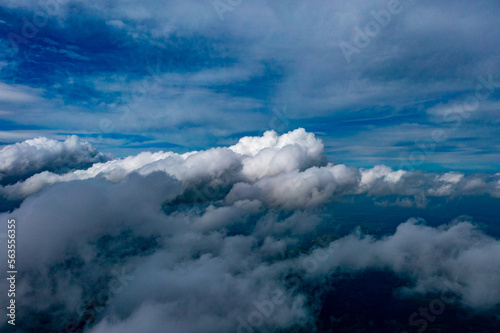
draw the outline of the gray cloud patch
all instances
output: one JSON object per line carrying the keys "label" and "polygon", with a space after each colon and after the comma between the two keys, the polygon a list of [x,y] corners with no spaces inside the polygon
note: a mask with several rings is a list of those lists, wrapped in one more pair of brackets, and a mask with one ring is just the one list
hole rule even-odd
{"label": "gray cloud patch", "polygon": [[401,291],[407,294],[416,293],[439,292],[447,287],[452,291],[461,296],[461,300],[466,306],[482,308],[492,307],[500,303],[500,264],[497,259],[500,254],[500,241],[487,236],[481,232],[469,221],[461,219],[437,228],[432,228],[413,218],[397,227],[395,234],[378,239],[370,235],[354,234],[331,243],[325,248],[315,250],[309,255],[299,259],[302,263],[313,258],[324,258],[310,276],[323,276],[339,270],[350,270],[357,271],[370,268],[389,269],[401,275],[411,277],[415,283],[412,287],[406,287]]}

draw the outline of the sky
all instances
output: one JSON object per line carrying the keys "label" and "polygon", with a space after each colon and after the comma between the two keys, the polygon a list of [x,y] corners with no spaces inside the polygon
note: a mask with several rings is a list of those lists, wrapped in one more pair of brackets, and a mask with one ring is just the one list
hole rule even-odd
{"label": "sky", "polygon": [[409,160],[415,168],[433,170],[492,171],[499,167],[498,110],[500,97],[498,3],[494,1],[321,1],[313,4],[299,1],[163,1],[32,1],[24,0],[4,3],[0,10],[0,111],[0,144],[6,145],[40,136],[62,140],[73,133],[95,144],[100,150],[121,157],[142,151],[174,150],[180,152],[233,144],[244,135],[259,135],[270,129],[284,133],[299,127],[315,133],[324,141],[327,156],[333,161],[363,167],[370,167],[381,163],[397,168]]}
{"label": "sky", "polygon": [[[1,332],[155,333],[160,332],[204,333],[453,332],[500,332],[500,144],[498,112],[500,105],[500,3],[496,1],[266,1],[226,0],[136,1],[19,0],[0,3],[0,249],[0,286]],[[6,245],[15,246],[15,282],[6,275],[6,263],[13,258]],[[5,308],[15,300],[15,310]]]}

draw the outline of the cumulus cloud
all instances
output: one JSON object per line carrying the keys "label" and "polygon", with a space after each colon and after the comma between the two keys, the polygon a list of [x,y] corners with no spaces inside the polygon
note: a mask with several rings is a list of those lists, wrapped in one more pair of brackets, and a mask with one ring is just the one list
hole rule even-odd
{"label": "cumulus cloud", "polygon": [[0,184],[4,185],[22,180],[42,171],[50,171],[56,173],[66,172],[72,169],[76,169],[88,167],[97,162],[103,162],[109,159],[109,156],[98,153],[96,148],[89,143],[81,140],[76,136],[70,136],[63,142],[62,142],[41,137],[6,146],[0,150]]}
{"label": "cumulus cloud", "polygon": [[243,175],[250,180],[255,180],[267,176],[273,176],[285,172],[295,170],[302,170],[312,166],[320,165],[325,161],[323,144],[312,133],[308,133],[301,128],[279,136],[273,131],[266,131],[262,137],[244,137],[235,145],[228,148],[243,156]]}
{"label": "cumulus cloud", "polygon": [[231,201],[240,200],[244,198],[260,199],[272,206],[288,209],[306,208],[323,204],[331,200],[335,193],[345,194],[357,187],[359,172],[355,169],[350,169],[343,165],[329,165],[321,168],[313,167],[308,169],[303,172],[296,170],[278,175],[274,177],[265,177],[253,184],[239,183],[234,185],[231,191],[228,195],[227,200]]}
{"label": "cumulus cloud", "polygon": [[226,179],[231,182],[238,180],[253,181],[268,175],[275,175],[296,169],[303,170],[311,166],[318,165],[324,163],[323,144],[312,133],[308,133],[302,128],[280,136],[274,131],[267,131],[263,137],[244,137],[236,145],[226,148],[215,148],[204,151],[181,154],[170,152],[163,152],[153,153],[145,152],[122,159],[117,159],[102,163],[97,163],[85,170],[77,170],[61,175],[50,172],[37,174],[23,182],[4,187],[1,192],[8,198],[19,199],[36,192],[47,185],[59,182],[100,177],[116,182],[123,180],[133,170],[145,175],[155,171],[160,171],[170,174],[183,181],[186,186],[215,179]]}
{"label": "cumulus cloud", "polygon": [[[364,235],[359,232],[337,237],[322,247],[309,240],[321,229],[336,229],[335,209],[325,204],[350,196],[397,197],[396,205],[415,206],[417,198],[498,193],[499,175],[466,175],[456,172],[438,174],[413,171],[393,170],[383,165],[363,170],[325,162],[321,140],[301,129],[282,135],[267,131],[262,137],[247,137],[232,146],[179,154],[171,152],[143,153],[125,158],[96,163],[89,168],[58,174],[45,170],[21,182],[3,187],[3,195],[24,199],[17,210],[0,215],[2,221],[13,215],[17,221],[19,274],[17,296],[24,301],[19,305],[25,331],[44,329],[58,331],[82,329],[91,332],[154,332],[166,330],[177,332],[230,332],[314,330],[322,297],[317,297],[340,272],[360,272],[372,269],[390,271],[412,283],[398,290],[397,297],[438,292],[449,284],[459,305],[487,311],[500,303],[500,269],[496,259],[500,254],[500,241],[477,228],[471,221],[462,218],[444,226],[430,227],[413,218],[385,235]],[[300,288],[290,283],[290,276],[302,276],[304,281]],[[7,260],[6,251],[0,251],[0,262]],[[7,280],[1,280],[0,289],[7,289]],[[0,302],[6,301],[6,294],[0,294]]]}
{"label": "cumulus cloud", "polygon": [[417,171],[395,170],[383,165],[378,165],[371,169],[361,169],[361,180],[359,188],[360,193],[377,196],[394,194],[398,195],[414,197],[414,201],[418,199],[422,202],[427,197],[441,197],[445,196],[454,197],[462,195],[479,195],[488,194],[494,197],[500,197],[497,184],[499,180],[499,175],[477,174],[472,174],[466,175],[459,172],[449,172],[440,174]]}
{"label": "cumulus cloud", "polygon": [[[94,178],[104,178],[113,182],[120,182],[133,172],[145,175],[158,171],[171,175],[182,182],[185,189],[201,187],[203,189],[225,188],[229,193],[227,200],[258,199],[271,206],[291,209],[318,206],[346,194],[391,195],[412,196],[413,198],[402,198],[398,200],[407,203],[419,197],[420,206],[426,196],[432,197],[487,194],[500,198],[499,182],[500,175],[475,174],[467,175],[457,172],[451,172],[440,174],[416,171],[394,170],[381,164],[369,169],[360,169],[328,163],[324,154],[323,143],[311,133],[307,133],[303,128],[280,135],[273,131],[266,131],[262,137],[243,137],[236,145],[180,154],[169,152],[144,152],[137,155],[93,164],[90,168],[75,170],[61,174],[48,170],[35,174],[24,181],[0,187],[0,194],[10,200],[20,200],[54,183]],[[53,146],[69,145],[68,141],[94,152],[93,159],[104,159],[103,155],[97,153],[93,147],[73,137],[62,143],[50,141]],[[20,160],[5,160],[4,169],[14,170]],[[194,195],[214,197],[214,193],[200,193]],[[68,157],[64,161],[75,160]],[[49,139],[39,139],[44,142]],[[65,165],[66,169],[70,162]]]}

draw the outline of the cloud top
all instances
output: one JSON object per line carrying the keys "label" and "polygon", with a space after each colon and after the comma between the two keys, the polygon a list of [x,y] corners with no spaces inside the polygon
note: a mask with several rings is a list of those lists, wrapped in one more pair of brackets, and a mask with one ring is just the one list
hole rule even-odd
{"label": "cloud top", "polygon": [[43,137],[36,138],[4,147],[0,151],[0,184],[4,185],[27,179],[35,174],[45,171],[49,171],[55,173],[60,173],[67,172],[73,169],[78,169],[88,167],[95,163],[107,161],[110,157],[106,155],[99,153],[95,147],[88,142],[82,141],[74,135],[68,137],[65,141],[61,142]]}

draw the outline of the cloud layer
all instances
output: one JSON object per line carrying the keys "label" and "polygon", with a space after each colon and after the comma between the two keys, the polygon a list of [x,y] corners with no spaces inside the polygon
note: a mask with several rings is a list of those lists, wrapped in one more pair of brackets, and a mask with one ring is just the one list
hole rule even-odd
{"label": "cloud layer", "polygon": [[[332,211],[324,210],[325,205],[348,196],[397,197],[408,198],[445,196],[452,200],[456,196],[487,194],[498,196],[498,175],[466,175],[455,172],[437,174],[389,169],[386,165],[364,170],[331,164],[324,159],[322,142],[301,128],[281,136],[269,131],[261,137],[245,137],[233,146],[179,154],[168,152],[148,153],[94,164],[89,168],[61,174],[44,171],[16,184],[2,187],[3,193],[23,200],[19,208],[10,213],[1,213],[0,218],[15,217],[17,221],[19,274],[18,297],[23,315],[22,330],[51,330],[58,331],[82,329],[89,332],[212,332],[293,331],[298,328],[314,330],[321,301],[317,294],[328,291],[328,281],[345,272],[356,273],[371,270],[388,270],[410,282],[395,293],[393,297],[410,297],[441,292],[446,287],[455,304],[482,311],[492,309],[500,303],[500,269],[497,258],[500,254],[500,241],[478,229],[469,218],[461,218],[443,226],[431,227],[416,219],[401,220],[392,235],[364,235],[358,231],[320,244],[308,241],[320,229],[333,224]],[[89,147],[74,138],[70,139],[77,147]],[[290,283],[298,275],[303,283]],[[6,280],[1,280],[0,287],[7,288]],[[6,254],[2,251],[0,260],[6,261]],[[409,203],[398,199],[402,207]]]}
{"label": "cloud layer", "polygon": [[[500,198],[500,174],[465,174],[458,172],[451,172],[438,174],[404,170],[394,170],[382,164],[369,169],[358,169],[339,164],[335,165],[327,162],[322,141],[302,128],[280,135],[273,131],[266,131],[262,137],[245,137],[233,146],[179,154],[172,152],[144,152],[137,155],[93,164],[90,168],[76,170],[60,174],[46,170],[42,172],[41,165],[47,169],[52,161],[58,169],[81,166],[90,161],[106,159],[103,155],[97,153],[92,146],[73,137],[63,143],[44,139],[37,139],[50,144],[51,149],[32,146],[30,141],[4,148],[4,152],[16,157],[4,160],[5,177],[19,177],[18,165],[22,164],[22,174],[34,175],[18,183],[0,187],[0,194],[9,200],[19,200],[39,191],[46,186],[55,183],[94,178],[104,178],[113,182],[120,182],[133,171],[145,176],[156,171],[164,172],[183,182],[185,190],[200,187],[220,187],[230,191],[225,200],[232,202],[245,199],[249,200],[258,199],[269,206],[290,209],[304,208],[321,205],[343,195],[351,194],[386,195],[401,195],[405,201],[398,204],[408,204],[419,199],[422,206],[426,197],[453,197],[463,195],[478,195],[487,194]],[[197,193],[200,197],[206,197],[207,193]],[[212,200],[215,194],[207,194]],[[37,154],[30,154],[33,149]]]}

